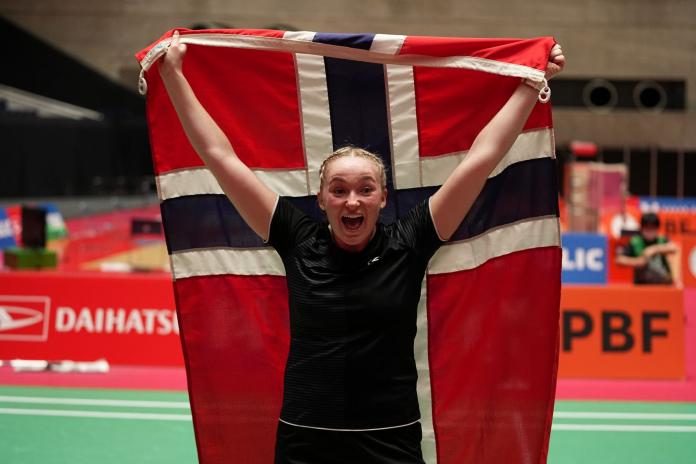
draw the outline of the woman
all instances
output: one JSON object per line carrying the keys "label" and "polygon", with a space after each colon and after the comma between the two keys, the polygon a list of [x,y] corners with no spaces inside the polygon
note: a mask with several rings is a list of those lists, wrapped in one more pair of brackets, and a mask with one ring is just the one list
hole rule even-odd
{"label": "woman", "polygon": [[[454,233],[483,187],[485,181],[521,131],[540,93],[537,89],[522,82],[504,106],[479,134],[466,157],[432,197],[413,208],[408,214],[389,226],[378,223],[379,211],[385,207],[387,198],[385,167],[377,156],[356,147],[345,147],[331,154],[322,164],[317,202],[326,215],[328,224],[315,222],[269,189],[237,157],[227,138],[201,105],[181,71],[186,48],[175,32],[170,48],[159,63],[160,74],[190,142],[249,226],[279,252],[286,270],[289,294],[291,341],[285,376],[283,404],[277,431],[276,463],[423,463],[420,447],[421,433],[416,388],[417,375],[413,354],[416,314],[421,284],[430,256]],[[565,61],[559,44],[551,52],[545,77],[549,78],[564,67]]]}

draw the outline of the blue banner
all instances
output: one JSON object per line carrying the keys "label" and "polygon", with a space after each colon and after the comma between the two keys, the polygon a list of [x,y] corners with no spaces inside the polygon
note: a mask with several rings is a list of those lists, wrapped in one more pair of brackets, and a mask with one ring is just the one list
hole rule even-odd
{"label": "blue banner", "polygon": [[47,241],[67,237],[68,233],[64,220],[57,206],[52,203],[43,203],[38,206],[46,210],[46,237]]}
{"label": "blue banner", "polygon": [[14,247],[17,245],[14,237],[14,233],[13,229],[12,224],[4,208],[0,208],[0,249],[6,249],[4,248]]}
{"label": "blue banner", "polygon": [[645,212],[648,211],[654,212],[665,211],[669,211],[691,213],[696,213],[696,197],[689,197],[680,199],[672,197],[659,197],[639,196],[639,202],[641,211]]}
{"label": "blue banner", "polygon": [[586,233],[567,233],[562,235],[562,283],[581,283],[606,284],[608,264],[607,259],[607,239],[605,235]]}

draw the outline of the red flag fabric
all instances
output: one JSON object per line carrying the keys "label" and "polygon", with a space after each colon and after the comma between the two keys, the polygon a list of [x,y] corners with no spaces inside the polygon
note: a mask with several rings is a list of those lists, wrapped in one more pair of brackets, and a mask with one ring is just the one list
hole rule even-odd
{"label": "red flag fabric", "polygon": [[[329,34],[299,31],[233,30],[180,31],[182,42],[189,45],[183,70],[199,99],[229,138],[238,156],[271,188],[311,216],[321,217],[315,199],[321,162],[333,149],[350,143],[378,153],[387,165],[389,200],[381,220],[390,223],[437,189],[467,153],[478,133],[511,96],[522,77],[541,82],[554,38],[516,39],[481,39],[418,37],[377,34]],[[426,463],[546,463],[556,381],[561,260],[551,105],[538,103],[510,150],[490,176],[474,206],[452,238],[432,258],[421,289],[414,353],[418,370],[418,393]],[[187,140],[157,72],[157,61],[171,41],[172,30],[136,55],[142,66],[141,86],[147,89],[148,124],[166,238],[174,275],[174,286],[200,463],[271,463],[289,341],[287,289],[281,259],[248,228]]]}

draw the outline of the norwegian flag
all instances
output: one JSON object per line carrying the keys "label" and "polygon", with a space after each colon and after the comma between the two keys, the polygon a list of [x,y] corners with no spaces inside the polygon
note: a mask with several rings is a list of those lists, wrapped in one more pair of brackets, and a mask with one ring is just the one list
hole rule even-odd
{"label": "norwegian flag", "polygon": [[[238,156],[276,193],[293,197],[294,204],[315,218],[321,217],[316,201],[321,161],[336,148],[350,143],[380,154],[388,169],[389,202],[381,220],[388,223],[434,192],[466,154],[478,133],[510,97],[523,77],[541,82],[554,39],[550,37],[531,39],[475,39],[253,30],[180,30],[182,43],[189,44],[183,70],[199,99],[229,138]],[[561,259],[551,106],[538,103],[509,152],[487,180],[485,187],[453,238],[434,255],[423,283],[415,345],[425,461],[430,464],[546,462],[556,382]],[[289,345],[289,322],[286,284],[281,259],[249,229],[188,142],[157,72],[157,61],[169,43],[173,30],[136,55],[144,70],[140,84],[147,89],[148,120],[163,221],[174,275],[174,286],[200,463],[271,463],[282,396],[283,373]]]}

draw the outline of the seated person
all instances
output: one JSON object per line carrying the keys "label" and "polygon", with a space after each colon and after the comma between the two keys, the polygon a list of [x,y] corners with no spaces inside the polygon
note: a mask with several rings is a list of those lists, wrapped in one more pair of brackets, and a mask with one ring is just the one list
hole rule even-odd
{"label": "seated person", "polygon": [[639,234],[633,236],[628,244],[616,258],[618,264],[634,267],[634,284],[673,284],[672,271],[665,255],[674,254],[677,250],[676,246],[658,232],[660,222],[658,216],[653,213],[645,213],[641,219],[641,228]]}

